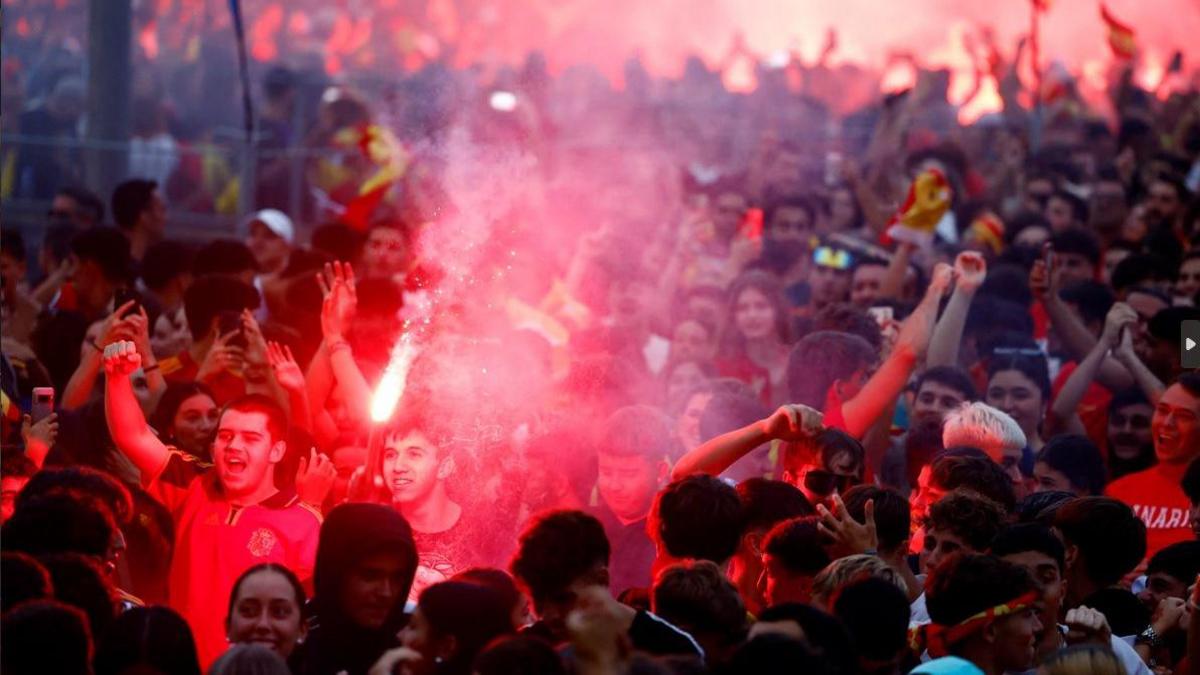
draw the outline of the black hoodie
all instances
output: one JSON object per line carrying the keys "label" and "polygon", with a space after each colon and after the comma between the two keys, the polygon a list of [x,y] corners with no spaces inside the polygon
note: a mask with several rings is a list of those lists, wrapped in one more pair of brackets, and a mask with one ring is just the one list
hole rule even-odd
{"label": "black hoodie", "polygon": [[[398,645],[397,633],[405,621],[404,608],[417,566],[417,555],[410,526],[398,512],[383,505],[355,503],[340,505],[329,512],[321,528],[314,574],[314,596],[309,604],[311,628],[306,639],[291,656],[290,665],[294,675],[332,675],[344,671],[350,675],[364,675],[384,651]],[[353,623],[339,607],[339,598],[342,584],[352,569],[363,559],[378,553],[400,551],[409,563],[406,581],[391,615],[379,629],[367,629]]]}

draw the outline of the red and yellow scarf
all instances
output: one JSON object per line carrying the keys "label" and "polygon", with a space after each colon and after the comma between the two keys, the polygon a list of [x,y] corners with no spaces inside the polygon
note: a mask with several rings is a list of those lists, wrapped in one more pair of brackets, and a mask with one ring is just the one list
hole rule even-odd
{"label": "red and yellow scarf", "polygon": [[919,626],[910,630],[909,645],[913,652],[919,654],[926,650],[932,658],[939,658],[947,655],[950,646],[965,639],[982,630],[992,622],[1000,618],[1013,615],[1032,607],[1039,597],[1037,591],[1031,591],[1009,602],[995,606],[971,616],[956,624],[948,626],[934,623]]}

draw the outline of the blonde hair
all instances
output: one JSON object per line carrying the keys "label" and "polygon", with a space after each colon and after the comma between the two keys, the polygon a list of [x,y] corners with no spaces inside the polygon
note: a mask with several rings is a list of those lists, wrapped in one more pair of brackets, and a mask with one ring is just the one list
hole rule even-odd
{"label": "blonde hair", "polygon": [[850,584],[870,578],[878,578],[892,583],[907,594],[908,588],[901,574],[877,556],[865,554],[858,554],[837,559],[824,568],[814,579],[812,594],[814,604],[829,609],[832,605],[841,589]]}
{"label": "blonde hair", "polygon": [[1122,663],[1110,648],[1091,645],[1083,645],[1069,648],[1056,652],[1045,660],[1038,671],[1038,675],[1128,675]]}
{"label": "blonde hair", "polygon": [[1000,455],[1007,449],[1020,449],[1026,447],[1027,439],[1017,422],[1010,416],[1000,410],[980,402],[969,402],[962,405],[946,415],[943,425],[943,446],[948,449],[957,446],[967,446],[977,448],[991,455]]}

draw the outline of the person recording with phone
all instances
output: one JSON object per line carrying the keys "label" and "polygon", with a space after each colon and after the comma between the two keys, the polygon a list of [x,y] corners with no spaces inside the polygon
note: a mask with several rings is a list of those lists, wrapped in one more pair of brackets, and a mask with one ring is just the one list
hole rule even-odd
{"label": "person recording with phone", "polygon": [[[184,307],[193,343],[178,355],[161,360],[162,371],[167,381],[173,383],[202,382],[211,388],[219,405],[247,392],[246,369],[248,355],[253,360],[258,352],[250,354],[242,312],[257,309],[260,303],[258,292],[250,285],[234,279],[213,276],[199,279],[185,292]],[[265,353],[261,359],[265,365]]]}
{"label": "person recording with phone", "polygon": [[127,292],[123,293],[119,289],[114,294],[115,300],[123,300],[107,318],[93,324],[88,330],[80,351],[80,362],[64,388],[60,403],[61,410],[68,411],[78,410],[93,399],[96,381],[102,370],[102,345],[117,340],[128,340],[136,345],[143,359],[143,371],[139,376],[138,388],[144,409],[153,410],[159,396],[165,391],[166,383],[158,363],[154,358],[150,343],[149,331],[150,319],[141,303]]}

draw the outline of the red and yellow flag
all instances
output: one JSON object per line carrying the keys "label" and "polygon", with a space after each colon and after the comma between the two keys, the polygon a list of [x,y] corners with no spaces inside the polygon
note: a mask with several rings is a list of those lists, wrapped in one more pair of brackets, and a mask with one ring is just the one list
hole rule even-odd
{"label": "red and yellow flag", "polygon": [[981,213],[972,221],[968,229],[966,239],[972,239],[988,247],[994,256],[1000,254],[1004,248],[1005,225],[996,214],[989,210]]}
{"label": "red and yellow flag", "polygon": [[887,236],[894,240],[928,247],[932,243],[936,226],[950,207],[952,194],[950,183],[941,171],[931,168],[924,170],[913,180],[905,200],[899,209],[889,222]]}
{"label": "red and yellow flag", "polygon": [[1126,60],[1131,59],[1136,55],[1137,45],[1133,28],[1115,18],[1109,11],[1106,5],[1101,2],[1100,9],[1101,17],[1106,26],[1108,33],[1108,43],[1115,56]]}

